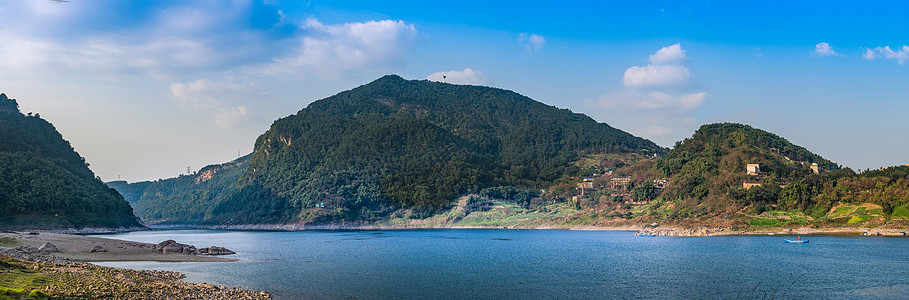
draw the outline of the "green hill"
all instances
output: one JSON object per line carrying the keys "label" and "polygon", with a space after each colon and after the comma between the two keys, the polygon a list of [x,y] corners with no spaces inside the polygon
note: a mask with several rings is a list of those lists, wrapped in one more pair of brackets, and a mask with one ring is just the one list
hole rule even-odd
{"label": "green hill", "polygon": [[[771,133],[745,125],[729,123],[703,125],[692,137],[680,142],[664,157],[654,164],[654,168],[660,171],[663,177],[670,178],[670,184],[660,195],[661,204],[676,207],[665,217],[676,220],[703,220],[714,217],[740,215],[746,206],[761,211],[777,204],[784,192],[783,186],[800,181],[812,174],[811,165],[816,163],[819,172],[824,173],[840,170],[838,165],[824,158]],[[758,174],[750,175],[745,171],[748,164],[755,164],[759,166]],[[748,188],[743,187],[744,181],[761,182],[760,186]]]}
{"label": "green hill", "polygon": [[[633,154],[644,155],[665,153],[665,149],[651,142],[595,121],[587,116],[544,104],[510,91],[495,88],[410,80],[390,74],[371,83],[315,102],[293,115],[275,121],[269,130],[258,138],[248,164],[219,174],[217,189],[196,184],[198,175],[155,182],[149,186],[135,206],[142,219],[182,223],[225,223],[230,224],[296,222],[365,222],[377,220],[400,208],[410,208],[421,214],[429,214],[449,205],[458,195],[496,186],[510,186],[539,189],[581,174],[583,170],[572,164],[583,157],[595,153]],[[159,186],[184,186],[155,196],[151,191]],[[205,207],[195,207],[195,203],[208,203]]]}
{"label": "green hill", "polygon": [[9,229],[24,228],[44,228],[125,227],[140,226],[130,207],[122,196],[95,177],[85,161],[57,131],[53,126],[36,114],[23,115],[19,110],[17,102],[0,93],[0,227]]}

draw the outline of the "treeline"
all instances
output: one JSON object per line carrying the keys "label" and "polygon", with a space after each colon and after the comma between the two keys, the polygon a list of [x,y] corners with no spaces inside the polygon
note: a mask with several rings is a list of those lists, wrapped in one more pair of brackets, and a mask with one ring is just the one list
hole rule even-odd
{"label": "treeline", "polygon": [[96,178],[85,161],[57,131],[52,125],[35,114],[24,115],[19,111],[17,102],[0,93],[0,228],[66,228],[140,226],[131,208],[121,195]]}

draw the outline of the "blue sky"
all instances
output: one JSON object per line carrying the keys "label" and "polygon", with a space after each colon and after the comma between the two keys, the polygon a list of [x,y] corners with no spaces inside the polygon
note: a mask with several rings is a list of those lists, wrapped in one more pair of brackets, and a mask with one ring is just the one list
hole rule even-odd
{"label": "blue sky", "polygon": [[438,80],[444,73],[451,83],[488,85],[512,90],[548,104],[569,109],[667,146],[690,136],[699,125],[724,121],[745,123],[771,131],[845,166],[863,169],[909,163],[905,133],[909,127],[909,44],[906,2],[761,1],[752,3],[701,1],[562,1],[558,2],[464,1],[36,1],[0,2],[0,91],[19,100],[22,110],[38,112],[56,126],[105,181],[120,178],[132,181],[165,178],[209,164],[225,162],[252,150],[254,140],[277,118],[292,114],[312,102],[392,73],[408,78]]}

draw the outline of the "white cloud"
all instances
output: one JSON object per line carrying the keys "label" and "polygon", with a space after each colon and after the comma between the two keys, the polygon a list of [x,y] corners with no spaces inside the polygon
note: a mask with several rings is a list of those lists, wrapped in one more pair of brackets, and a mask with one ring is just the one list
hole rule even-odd
{"label": "white cloud", "polygon": [[242,122],[253,121],[260,116],[245,105],[265,99],[271,98],[273,94],[258,88],[254,83],[240,83],[232,80],[224,81],[214,81],[206,79],[200,79],[192,82],[182,83],[174,83],[169,86],[169,95],[185,106],[191,107],[197,110],[210,112],[216,126],[222,129],[229,129]]}
{"label": "white cloud", "polygon": [[868,60],[872,60],[876,58],[875,51],[869,48],[868,47],[862,57]]}
{"label": "white cloud", "polygon": [[690,82],[691,75],[689,71],[688,67],[679,65],[649,65],[645,66],[632,66],[625,71],[623,80],[625,87],[636,88],[670,86],[677,86],[684,85]]}
{"label": "white cloud", "polygon": [[454,70],[442,72],[438,72],[430,74],[425,78],[431,81],[473,85],[486,85],[488,81],[485,75],[481,72],[472,70],[471,68],[466,68],[460,71]]}
{"label": "white cloud", "polygon": [[398,21],[389,20],[348,23],[337,25],[325,25],[315,19],[309,19],[300,27],[309,33],[300,39],[298,47],[291,57],[277,59],[266,68],[266,73],[298,75],[311,73],[325,79],[333,79],[354,74],[363,74],[373,72],[387,72],[403,65],[407,55],[417,35],[417,30],[413,25]]}
{"label": "white cloud", "polygon": [[626,89],[605,94],[595,99],[589,99],[584,102],[595,110],[593,114],[606,122],[640,136],[651,139],[663,145],[670,145],[674,142],[683,138],[697,127],[697,121],[694,116],[696,111],[706,100],[709,96],[707,92],[700,90],[689,69],[683,62],[688,58],[679,43],[661,48],[649,57],[650,64],[643,66],[632,66],[625,70],[623,82]]}
{"label": "white cloud", "polygon": [[249,15],[253,13],[252,6],[262,6],[254,10],[259,19],[265,19],[270,13],[277,15],[276,8],[264,4],[240,1],[189,2],[171,3],[147,3],[142,10],[131,12],[127,18],[122,13],[123,6],[91,1],[58,2],[49,1],[7,2],[0,9],[4,22],[0,33],[0,68],[17,71],[20,76],[44,77],[48,75],[95,76],[112,79],[125,75],[142,75],[160,79],[194,72],[223,71],[243,62],[261,62],[266,58],[282,52],[279,40],[269,41],[272,47],[259,46],[267,39],[267,31],[261,28],[249,28]]}
{"label": "white cloud", "polygon": [[688,94],[674,95],[657,91],[651,91],[647,92],[630,89],[618,92],[615,92],[601,96],[594,104],[604,108],[631,110],[670,109],[674,111],[685,110],[690,110],[699,107],[707,97],[707,93],[702,91]]}
{"label": "white cloud", "polygon": [[905,64],[909,59],[909,45],[905,45],[895,51],[888,46],[872,48],[868,48],[862,57],[866,59],[871,60],[879,58],[887,59],[896,60],[898,64]]}
{"label": "white cloud", "polygon": [[624,74],[623,82],[626,87],[635,89],[642,88],[686,88],[691,82],[691,74],[688,67],[682,64],[686,57],[685,52],[681,47],[679,43],[674,45],[663,47],[655,53],[649,56],[650,65],[642,66],[634,66],[627,68]]}
{"label": "white cloud", "polygon": [[537,34],[521,33],[518,38],[518,42],[524,43],[526,50],[530,53],[542,50],[545,44],[545,37]]}
{"label": "white cloud", "polygon": [[686,58],[685,51],[681,49],[680,43],[678,43],[673,45],[664,47],[659,50],[654,54],[650,55],[649,60],[651,64],[659,65],[670,64],[678,64],[682,62]]}
{"label": "white cloud", "polygon": [[258,117],[258,115],[253,113],[245,106],[236,106],[219,109],[212,112],[213,119],[217,127],[223,129],[228,129],[236,127],[240,123],[254,119]]}
{"label": "white cloud", "polygon": [[819,56],[842,56],[834,51],[832,47],[827,43],[824,42],[816,44],[815,54]]}

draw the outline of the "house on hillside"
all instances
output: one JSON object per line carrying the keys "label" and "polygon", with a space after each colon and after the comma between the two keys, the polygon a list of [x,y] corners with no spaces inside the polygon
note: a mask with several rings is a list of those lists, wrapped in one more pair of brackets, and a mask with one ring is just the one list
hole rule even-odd
{"label": "house on hillside", "polygon": [[819,174],[819,167],[817,163],[812,163],[810,166],[811,171],[815,174]]}
{"label": "house on hillside", "polygon": [[586,178],[581,182],[577,183],[577,189],[581,190],[581,196],[585,195],[585,191],[595,191],[596,189],[594,185],[594,182],[595,178]]}
{"label": "house on hillside", "polygon": [[758,175],[759,171],[760,173],[760,168],[759,164],[747,164],[746,167],[746,174],[749,175]]}
{"label": "house on hillside", "polygon": [[759,181],[744,181],[743,184],[743,188],[748,189],[749,189],[752,187],[761,186],[762,183]]}
{"label": "house on hillside", "polygon": [[662,190],[669,185],[669,178],[662,178],[660,179],[656,179],[653,181],[653,185],[656,189],[661,190]]}
{"label": "house on hillside", "polygon": [[611,178],[611,182],[613,189],[619,190],[617,189],[627,190],[627,185],[632,181],[632,177],[630,176],[621,176],[619,177],[615,177]]}

